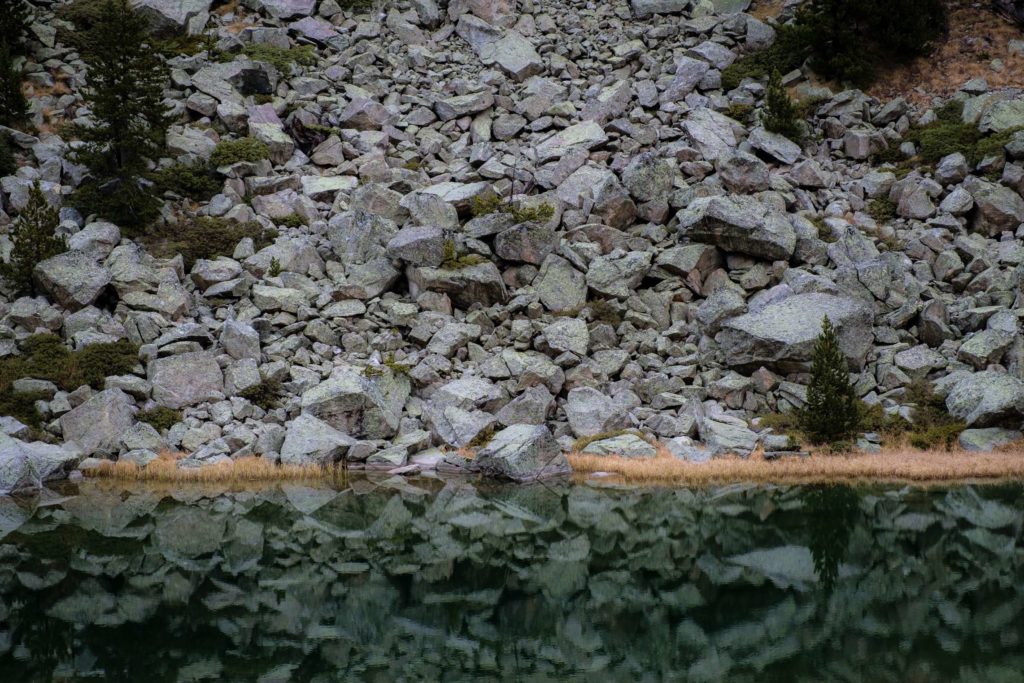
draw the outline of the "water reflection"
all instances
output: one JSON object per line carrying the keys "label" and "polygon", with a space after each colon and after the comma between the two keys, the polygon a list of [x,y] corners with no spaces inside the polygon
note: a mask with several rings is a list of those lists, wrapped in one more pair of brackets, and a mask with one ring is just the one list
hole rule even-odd
{"label": "water reflection", "polygon": [[802,496],[806,510],[806,516],[809,529],[809,538],[808,542],[818,577],[825,591],[830,592],[834,588],[838,575],[839,566],[845,556],[858,512],[859,495],[848,485],[815,485],[806,487]]}
{"label": "water reflection", "polygon": [[468,484],[394,479],[351,481],[344,491],[287,486],[274,491],[233,493],[123,491],[93,486],[60,501],[0,501],[0,680],[22,682],[89,679],[113,681],[604,681],[941,681],[1024,682],[1024,553],[1021,549],[1024,493],[1020,487],[951,489],[938,491],[727,487],[714,490],[618,490],[573,486],[475,488]]}

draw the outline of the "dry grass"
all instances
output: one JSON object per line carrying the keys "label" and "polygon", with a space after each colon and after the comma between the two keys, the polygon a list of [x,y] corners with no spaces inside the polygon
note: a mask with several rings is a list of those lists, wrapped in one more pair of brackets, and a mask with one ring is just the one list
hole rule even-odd
{"label": "dry grass", "polygon": [[695,463],[676,459],[661,449],[657,457],[649,459],[628,459],[620,457],[594,456],[575,453],[568,456],[574,471],[582,476],[599,472],[610,473],[624,483],[643,485],[650,484],[702,485],[736,483],[914,483],[918,484],[994,480],[1024,480],[1024,445],[1016,444],[1012,447],[989,453],[971,453],[955,449],[926,452],[900,446],[888,447],[878,454],[827,455],[815,453],[808,457],[793,456],[771,461],[765,460],[758,452],[747,459],[732,457],[717,458],[705,463]]}
{"label": "dry grass", "polygon": [[244,457],[231,462],[226,462],[199,468],[178,468],[178,460],[185,456],[174,453],[163,453],[146,467],[140,467],[130,462],[105,462],[98,468],[86,471],[86,476],[92,478],[109,479],[126,482],[191,483],[207,484],[214,483],[236,484],[255,483],[271,483],[300,480],[321,480],[337,477],[339,473],[338,468],[324,468],[317,466],[279,465],[268,459],[256,457]]}
{"label": "dry grass", "polygon": [[[930,106],[934,96],[948,97],[967,81],[973,78],[984,78],[991,88],[1016,87],[1024,86],[1024,55],[1010,55],[1008,41],[1024,39],[1024,35],[1016,26],[992,11],[988,3],[979,4],[963,0],[952,0],[949,4],[949,33],[946,39],[932,54],[883,73],[868,93],[884,101],[900,96],[919,106]],[[990,66],[992,60],[998,58],[1004,62],[1005,68],[1000,72],[993,71]]]}
{"label": "dry grass", "polygon": [[759,0],[749,9],[748,14],[762,21],[772,18],[776,18],[780,15],[786,4],[785,0]]}

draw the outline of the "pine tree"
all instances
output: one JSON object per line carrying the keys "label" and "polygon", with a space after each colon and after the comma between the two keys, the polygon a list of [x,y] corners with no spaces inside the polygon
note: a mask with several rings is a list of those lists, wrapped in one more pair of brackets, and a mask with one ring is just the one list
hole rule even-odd
{"label": "pine tree", "polygon": [[159,157],[165,149],[167,130],[173,120],[163,101],[163,88],[169,77],[169,70],[157,52],[148,43],[150,36],[149,22],[131,7],[128,0],[104,0],[97,14],[96,21],[82,36],[82,57],[86,64],[87,98],[95,125],[76,127],[75,132],[84,144],[75,152],[75,160],[89,168],[90,177],[76,193],[73,201],[85,213],[97,213],[128,228],[140,228],[155,218],[161,201],[144,186],[142,179],[148,168],[148,162]]}
{"label": "pine tree", "polygon": [[27,121],[29,110],[29,105],[22,91],[22,78],[20,70],[15,66],[14,56],[8,43],[0,42],[0,125],[11,127]]}
{"label": "pine tree", "polygon": [[778,70],[774,69],[770,76],[766,96],[763,118],[764,127],[769,131],[783,135],[788,138],[796,140],[802,136],[802,132],[795,106],[782,84],[781,76]]}
{"label": "pine tree", "polygon": [[805,405],[800,416],[800,427],[814,443],[836,443],[850,438],[855,435],[860,425],[861,417],[858,400],[849,378],[847,362],[838,342],[838,336],[830,320],[826,315],[822,324],[822,331],[813,348],[812,355],[811,377]]}
{"label": "pine tree", "polygon": [[9,262],[0,264],[0,276],[19,293],[35,291],[32,276],[33,270],[38,263],[67,250],[65,238],[54,233],[59,223],[59,211],[50,205],[37,181],[30,190],[29,201],[12,226],[10,236],[13,246]]}
{"label": "pine tree", "polygon": [[14,0],[5,4],[0,13],[0,43],[4,43],[11,47],[12,52],[16,53],[23,40],[29,24],[30,16],[30,8],[24,0]]}

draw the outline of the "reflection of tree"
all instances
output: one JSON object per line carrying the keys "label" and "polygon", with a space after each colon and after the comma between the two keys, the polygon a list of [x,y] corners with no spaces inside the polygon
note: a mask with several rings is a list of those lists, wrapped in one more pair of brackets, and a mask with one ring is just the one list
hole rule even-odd
{"label": "reflection of tree", "polygon": [[857,517],[859,497],[851,487],[843,485],[822,485],[807,487],[802,494],[809,531],[809,545],[814,560],[816,572],[826,591],[831,591],[835,584],[838,573],[838,568],[846,552],[851,532]]}

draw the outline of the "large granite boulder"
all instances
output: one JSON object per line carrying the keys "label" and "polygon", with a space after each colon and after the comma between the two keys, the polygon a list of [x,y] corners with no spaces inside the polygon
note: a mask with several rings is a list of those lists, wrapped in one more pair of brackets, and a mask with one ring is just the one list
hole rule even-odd
{"label": "large granite boulder", "polygon": [[0,432],[0,497],[15,491],[32,488],[40,488],[45,482],[63,478],[77,465],[81,454],[72,444],[56,445],[39,442],[25,443]]}
{"label": "large granite boulder", "polygon": [[37,286],[53,300],[69,311],[77,311],[95,302],[111,282],[112,276],[109,270],[97,264],[93,256],[82,251],[69,251],[39,262],[33,271],[33,276]]}
{"label": "large granite boulder", "polygon": [[302,410],[351,437],[372,439],[389,438],[397,433],[403,408],[411,390],[408,378],[385,371],[380,374],[368,377],[361,368],[346,365],[336,368],[328,379],[305,392],[301,399]]}
{"label": "large granite boulder", "polygon": [[967,375],[952,387],[946,397],[946,407],[950,414],[963,421],[970,427],[979,427],[1006,426],[1019,427],[1024,414],[1024,381],[1010,375],[988,371]]}
{"label": "large granite boulder", "polygon": [[75,443],[87,456],[116,454],[119,449],[122,437],[134,423],[135,408],[132,399],[120,389],[108,389],[94,395],[86,401],[61,417],[59,421],[64,441]]}
{"label": "large granite boulder", "polygon": [[352,437],[341,432],[325,422],[309,414],[302,414],[294,420],[288,423],[284,442],[280,452],[280,460],[283,464],[296,465],[315,465],[326,466],[339,462],[356,441]]}
{"label": "large granite boulder", "polygon": [[827,315],[838,331],[839,343],[851,369],[862,369],[873,341],[873,311],[869,305],[857,299],[821,293],[806,293],[792,296],[770,304],[754,312],[726,320],[716,338],[724,352],[727,365],[737,370],[753,371],[762,366],[780,372],[797,372],[807,370],[813,345],[820,334],[823,318]]}
{"label": "large granite boulder", "polygon": [[150,21],[150,25],[156,32],[185,32],[191,35],[201,34],[209,18],[209,11],[213,0],[132,0],[133,5],[139,13]]}
{"label": "large granite boulder", "polygon": [[155,359],[149,362],[147,369],[147,377],[153,387],[153,398],[159,405],[177,409],[224,397],[224,384],[223,373],[213,354],[207,351],[196,351]]}
{"label": "large granite boulder", "polygon": [[769,261],[789,260],[796,248],[796,233],[790,221],[786,215],[771,208],[754,197],[738,195],[727,197],[714,196],[698,198],[678,213],[680,232],[693,241],[716,245],[726,251],[742,253]]}
{"label": "large granite boulder", "polygon": [[619,403],[605,393],[591,387],[579,387],[571,390],[568,394],[564,408],[572,433],[578,437],[585,437],[624,428],[629,425],[628,414]]}
{"label": "large granite boulder", "polygon": [[496,303],[504,303],[508,296],[501,274],[495,264],[489,261],[462,266],[446,267],[409,267],[406,272],[409,282],[411,295],[415,297],[425,290],[448,294],[456,306],[463,309],[468,309],[475,303],[480,303],[486,307]]}
{"label": "large granite boulder", "polygon": [[479,451],[469,465],[469,470],[492,476],[520,482],[541,479],[570,473],[571,469],[566,457],[545,425],[513,425],[497,433],[486,447]]}

